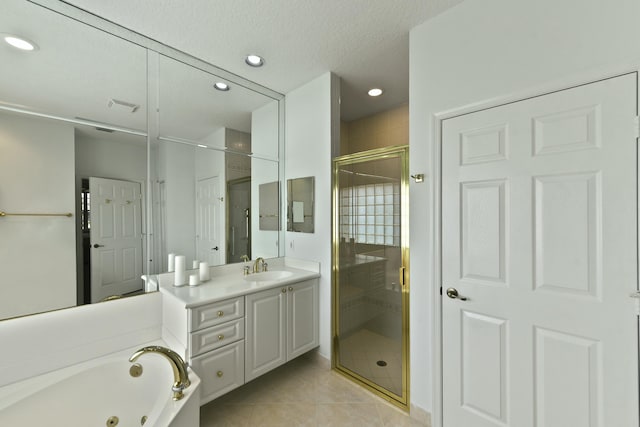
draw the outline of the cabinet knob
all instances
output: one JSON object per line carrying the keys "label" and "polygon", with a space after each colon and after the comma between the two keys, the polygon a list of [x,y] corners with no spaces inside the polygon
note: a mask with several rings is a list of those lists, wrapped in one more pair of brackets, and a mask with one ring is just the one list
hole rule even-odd
{"label": "cabinet knob", "polygon": [[286,293],[287,292],[286,288],[282,288],[281,291],[282,293]]}
{"label": "cabinet knob", "polygon": [[222,317],[224,314],[224,312],[222,311],[218,311],[217,314],[218,317]]}
{"label": "cabinet knob", "polygon": [[287,289],[291,292],[294,290],[292,289],[294,288],[290,287]]}
{"label": "cabinet knob", "polygon": [[223,334],[219,334],[221,335],[218,335],[218,340],[220,340],[220,341],[224,339],[224,335]]}
{"label": "cabinet knob", "polygon": [[217,377],[219,377],[219,378],[223,377],[224,374],[223,371],[217,371]]}

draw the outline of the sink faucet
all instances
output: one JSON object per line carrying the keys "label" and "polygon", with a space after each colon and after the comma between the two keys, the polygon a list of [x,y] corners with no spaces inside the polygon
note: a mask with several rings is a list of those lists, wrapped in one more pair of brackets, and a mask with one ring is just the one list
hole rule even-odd
{"label": "sink faucet", "polygon": [[174,383],[172,387],[173,395],[173,400],[177,401],[183,398],[183,390],[190,386],[190,382],[187,371],[187,366],[181,356],[172,350],[161,346],[148,346],[136,351],[129,359],[130,362],[134,362],[142,355],[146,353],[156,353],[165,357],[170,362],[174,376]]}
{"label": "sink faucet", "polygon": [[264,259],[262,257],[258,257],[255,261],[253,267],[253,273],[257,273],[261,271],[265,271],[264,269],[265,263]]}

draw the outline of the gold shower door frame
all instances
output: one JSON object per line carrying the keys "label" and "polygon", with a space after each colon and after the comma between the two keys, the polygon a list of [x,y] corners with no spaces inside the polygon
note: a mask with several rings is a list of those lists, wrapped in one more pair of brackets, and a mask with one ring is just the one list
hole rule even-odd
{"label": "gold shower door frame", "polygon": [[[384,399],[405,410],[409,410],[409,309],[409,205],[408,201],[409,191],[409,145],[404,145],[371,150],[337,157],[333,160],[332,235],[332,288],[333,292],[332,307],[332,343],[332,369],[368,389]],[[340,182],[339,171],[342,166],[399,157],[401,166],[400,175],[400,237],[401,267],[398,273],[398,277],[401,295],[401,360],[402,366],[401,371],[402,379],[401,394],[394,393],[343,365],[340,360],[340,237]]]}

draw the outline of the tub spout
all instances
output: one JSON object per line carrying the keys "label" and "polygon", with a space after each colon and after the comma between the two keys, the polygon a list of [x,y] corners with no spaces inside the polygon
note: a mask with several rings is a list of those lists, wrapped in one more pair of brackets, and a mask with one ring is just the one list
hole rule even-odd
{"label": "tub spout", "polygon": [[134,362],[142,355],[146,353],[156,353],[162,355],[170,362],[174,376],[174,383],[172,387],[173,395],[173,400],[180,400],[184,395],[183,390],[190,386],[190,381],[188,377],[187,366],[182,357],[172,350],[161,346],[148,346],[136,351],[129,359],[130,362]]}

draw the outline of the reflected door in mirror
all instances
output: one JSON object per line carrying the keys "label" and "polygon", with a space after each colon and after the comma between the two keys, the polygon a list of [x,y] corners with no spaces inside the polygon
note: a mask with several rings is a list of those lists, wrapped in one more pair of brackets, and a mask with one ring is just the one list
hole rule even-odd
{"label": "reflected door in mirror", "polygon": [[108,297],[122,295],[142,290],[142,240],[141,225],[142,221],[141,208],[141,183],[91,177],[89,181],[91,200],[91,303],[98,302]]}
{"label": "reflected door in mirror", "polygon": [[224,263],[220,256],[221,252],[219,247],[222,246],[220,228],[224,227],[221,213],[223,200],[220,195],[220,178],[217,176],[197,181],[196,194],[196,256],[199,261],[207,262],[211,265],[219,265]]}

